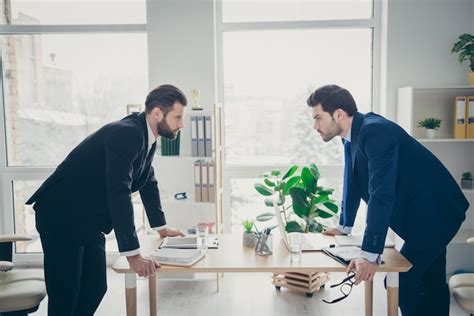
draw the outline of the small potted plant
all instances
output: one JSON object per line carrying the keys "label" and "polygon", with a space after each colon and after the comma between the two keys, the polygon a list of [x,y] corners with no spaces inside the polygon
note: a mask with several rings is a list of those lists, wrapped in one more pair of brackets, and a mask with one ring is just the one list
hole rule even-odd
{"label": "small potted plant", "polygon": [[461,187],[464,189],[472,189],[473,187],[472,183],[473,181],[471,172],[464,172],[462,175],[461,183]]}
{"label": "small potted plant", "polygon": [[418,121],[418,127],[422,127],[426,129],[427,135],[427,136],[429,139],[433,139],[435,135],[435,130],[439,129],[439,128],[441,124],[442,120],[435,118],[425,118],[424,120]]}
{"label": "small potted plant", "polygon": [[254,231],[254,220],[248,219],[247,219],[242,222],[243,228],[244,226],[243,239],[243,246],[248,247],[255,247],[257,242],[257,236],[255,232]]}
{"label": "small potted plant", "polygon": [[459,41],[455,43],[452,49],[452,53],[459,53],[459,62],[461,63],[466,60],[468,60],[470,64],[470,68],[471,72],[469,74],[469,81],[470,85],[474,85],[474,35],[468,34],[463,34],[458,37]]}

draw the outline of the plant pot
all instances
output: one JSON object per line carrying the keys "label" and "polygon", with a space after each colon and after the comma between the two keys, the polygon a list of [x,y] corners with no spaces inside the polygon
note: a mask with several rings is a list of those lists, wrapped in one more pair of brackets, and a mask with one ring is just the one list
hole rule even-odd
{"label": "plant pot", "polygon": [[243,234],[243,245],[244,247],[255,248],[258,239],[255,233],[251,233],[245,232]]}
{"label": "plant pot", "polygon": [[474,72],[470,72],[468,75],[468,80],[470,85],[474,86]]}
{"label": "plant pot", "polygon": [[435,129],[426,129],[427,138],[430,139],[434,139],[435,137]]}
{"label": "plant pot", "polygon": [[473,187],[473,180],[471,179],[461,179],[461,188],[464,189],[472,189]]}

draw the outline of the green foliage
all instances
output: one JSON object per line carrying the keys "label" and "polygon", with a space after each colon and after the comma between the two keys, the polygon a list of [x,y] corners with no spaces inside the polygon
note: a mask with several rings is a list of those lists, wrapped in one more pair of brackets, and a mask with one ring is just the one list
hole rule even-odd
{"label": "green foliage", "polygon": [[472,176],[471,172],[464,172],[462,175],[462,179],[465,180],[472,180]]}
{"label": "green foliage", "polygon": [[247,219],[243,221],[242,224],[244,228],[245,232],[250,233],[254,232],[253,231],[254,224],[254,220],[248,219]]}
{"label": "green foliage", "polygon": [[[297,165],[291,166],[282,178],[279,170],[272,170],[270,174],[267,173],[261,176],[263,182],[255,183],[254,186],[257,192],[264,196],[273,198],[264,199],[266,207],[273,207],[273,201],[276,200],[278,206],[280,207],[285,224],[285,228],[287,232],[321,232],[325,226],[318,221],[319,218],[324,219],[329,218],[337,214],[339,208],[336,203],[330,196],[333,192],[333,189],[327,189],[317,185],[320,178],[320,174],[317,167],[314,163],[301,168]],[[258,216],[256,220],[263,219],[268,220],[276,216],[271,211]],[[289,220],[291,214],[294,214],[301,219],[302,224],[294,220]],[[291,197],[291,203],[286,203],[288,195]],[[297,170],[301,170],[300,174],[297,174]],[[287,210],[289,213],[287,217]]]}
{"label": "green foliage", "polygon": [[424,118],[426,119],[416,122],[418,123],[418,127],[423,127],[427,129],[434,129],[436,130],[440,127],[442,120],[435,118]]}
{"label": "green foliage", "polygon": [[470,34],[463,34],[459,36],[458,40],[459,41],[454,44],[452,49],[452,53],[459,53],[459,62],[461,63],[467,59],[470,63],[470,67],[471,71],[474,71],[474,36]]}

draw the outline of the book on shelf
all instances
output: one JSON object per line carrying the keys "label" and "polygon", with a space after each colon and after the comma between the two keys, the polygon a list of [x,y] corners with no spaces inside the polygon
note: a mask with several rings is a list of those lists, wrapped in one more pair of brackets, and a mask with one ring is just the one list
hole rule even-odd
{"label": "book on shelf", "polygon": [[149,256],[154,259],[158,261],[160,264],[167,265],[190,266],[194,264],[204,257],[206,253],[206,251],[199,250],[195,249],[187,249],[165,248],[157,248],[152,251]]}
{"label": "book on shelf", "polygon": [[467,98],[464,96],[456,96],[455,99],[455,111],[454,120],[455,118],[454,125],[454,138],[459,139],[465,139],[466,137],[466,108],[467,110],[466,102]]}
{"label": "book on shelf", "polygon": [[192,157],[212,157],[213,137],[213,119],[211,115],[192,115],[190,119],[191,123],[191,153]]}
{"label": "book on shelf", "polygon": [[467,106],[466,113],[466,138],[473,139],[474,139],[474,96],[469,96],[467,97],[466,106]]}

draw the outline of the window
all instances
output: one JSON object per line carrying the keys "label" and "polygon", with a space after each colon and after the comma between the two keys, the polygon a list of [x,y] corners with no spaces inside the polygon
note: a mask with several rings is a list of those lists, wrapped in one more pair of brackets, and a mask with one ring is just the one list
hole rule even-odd
{"label": "window", "polygon": [[224,217],[232,219],[227,223],[234,230],[240,230],[241,219],[253,217],[266,210],[262,199],[253,189],[254,179],[264,172],[277,168],[283,171],[293,164],[316,163],[327,186],[335,189],[334,198],[340,201],[342,190],[343,149],[338,138],[325,144],[314,130],[311,110],[306,104],[306,99],[313,90],[325,84],[334,83],[349,89],[354,96],[361,112],[371,111],[378,92],[378,85],[373,78],[378,78],[379,35],[380,15],[377,2],[370,0],[325,1],[321,0],[299,1],[285,1],[260,0],[254,1],[220,0],[217,12],[218,44],[218,94],[224,109],[224,199],[228,204],[223,207],[232,211]]}
{"label": "window", "polygon": [[[27,260],[35,261],[35,257],[28,257],[29,253],[41,252],[41,245],[35,228],[33,208],[23,204],[74,147],[84,138],[106,123],[127,116],[127,104],[142,104],[148,89],[147,40],[145,18],[145,0],[125,0],[118,3],[110,0],[54,0],[42,1],[8,0],[0,3],[0,48],[3,97],[0,103],[0,144],[1,150],[0,165],[3,181],[0,185],[2,207],[7,210],[1,220],[5,233],[26,233],[34,238],[32,242],[18,243],[15,253],[24,255]],[[138,197],[134,197],[136,229],[144,229],[142,207]],[[107,251],[117,251],[114,235],[110,234],[106,237],[112,241],[107,243]]]}

